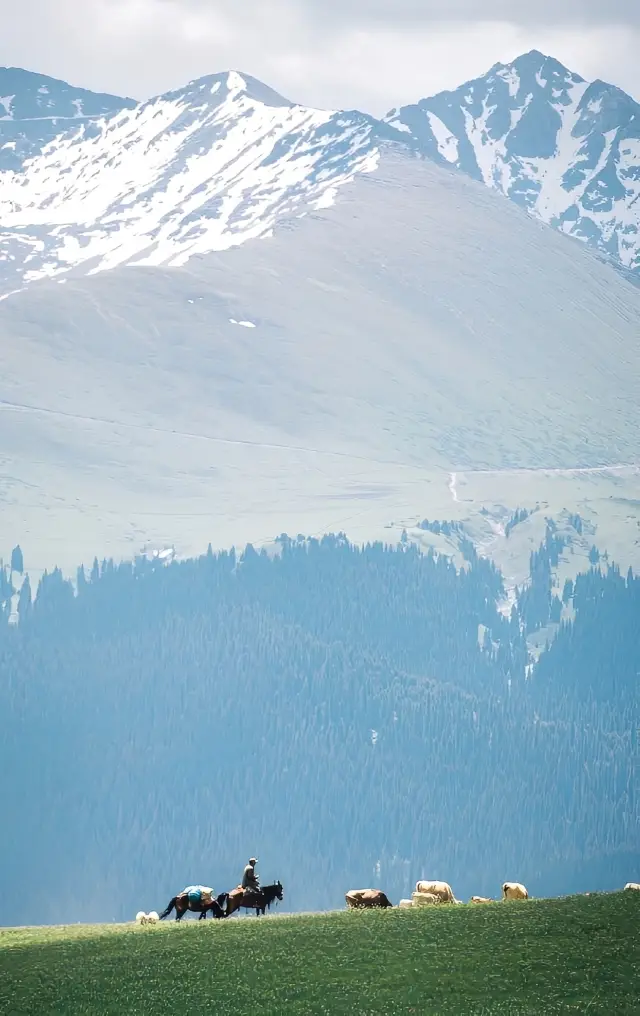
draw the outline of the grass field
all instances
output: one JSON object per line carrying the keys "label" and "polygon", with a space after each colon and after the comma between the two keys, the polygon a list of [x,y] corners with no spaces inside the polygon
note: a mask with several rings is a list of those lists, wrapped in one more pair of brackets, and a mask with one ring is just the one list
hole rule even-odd
{"label": "grass field", "polygon": [[170,1013],[265,1014],[359,1014],[446,1014],[518,1016],[525,1014],[640,1014],[640,893],[625,893],[487,905],[305,915],[139,927],[133,925],[50,927],[0,930],[0,1012],[5,1016],[163,1016]]}

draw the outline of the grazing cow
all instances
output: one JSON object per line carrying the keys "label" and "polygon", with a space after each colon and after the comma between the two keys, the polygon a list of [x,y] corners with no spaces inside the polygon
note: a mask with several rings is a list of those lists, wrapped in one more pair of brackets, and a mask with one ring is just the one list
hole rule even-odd
{"label": "grazing cow", "polygon": [[503,900],[521,900],[528,899],[529,895],[527,889],[523,884],[514,882],[504,882],[502,888]]}
{"label": "grazing cow", "polygon": [[640,891],[640,883],[630,882],[629,882],[625,885],[624,889],[627,890],[631,890]]}
{"label": "grazing cow", "polygon": [[399,908],[404,909],[413,908],[413,901],[410,899],[401,899],[399,903]]}
{"label": "grazing cow", "polygon": [[416,885],[416,893],[423,894],[432,894],[436,896],[440,902],[456,902],[450,885],[443,881],[433,881],[419,880]]}
{"label": "grazing cow", "polygon": [[393,906],[384,892],[374,889],[361,889],[359,890],[350,890],[345,894],[345,898],[348,908],[358,909],[371,908],[387,908]]}
{"label": "grazing cow", "polygon": [[493,902],[492,898],[487,898],[479,896],[473,896],[470,901],[471,903],[476,904]]}
{"label": "grazing cow", "polygon": [[422,906],[439,904],[441,901],[439,897],[433,893],[421,892],[414,892],[412,895],[412,904],[415,906]]}

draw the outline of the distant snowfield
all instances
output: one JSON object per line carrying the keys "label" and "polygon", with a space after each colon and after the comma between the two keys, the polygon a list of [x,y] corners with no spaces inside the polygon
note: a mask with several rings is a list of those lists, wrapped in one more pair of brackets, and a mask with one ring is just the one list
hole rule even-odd
{"label": "distant snowfield", "polygon": [[[548,501],[550,514],[577,509],[598,515],[597,543],[625,564],[637,553],[638,481],[637,463],[637,394],[640,389],[640,293],[581,247],[534,220],[478,183],[430,163],[386,153],[375,175],[361,176],[339,192],[335,205],[276,229],[272,238],[194,261],[186,269],[122,268],[58,285],[40,282],[0,303],[0,500],[6,544],[21,542],[30,572],[57,564],[69,569],[98,555],[129,556],[148,543],[189,555],[213,546],[268,544],[280,533],[314,535],[343,529],[353,539],[399,538],[404,527],[422,542],[431,538],[414,527],[422,518],[470,519],[478,545],[497,555],[506,540],[494,538],[512,510]],[[505,559],[508,576],[517,581],[520,565],[508,558],[518,541],[512,534]],[[566,472],[615,466],[606,473]],[[529,562],[526,540],[517,561]],[[486,504],[495,528],[479,512]]]}

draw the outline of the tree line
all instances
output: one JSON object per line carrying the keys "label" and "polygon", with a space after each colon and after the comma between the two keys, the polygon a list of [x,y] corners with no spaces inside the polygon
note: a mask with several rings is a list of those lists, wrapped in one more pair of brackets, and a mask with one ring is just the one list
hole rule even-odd
{"label": "tree line", "polygon": [[563,592],[574,612],[531,670],[526,635],[549,620],[552,602],[548,575],[565,548],[551,529],[531,563],[534,595],[522,590],[509,617],[503,614],[504,579],[492,563],[472,554],[460,570],[445,555],[419,553],[411,544],[354,546],[341,534],[316,540],[281,536],[273,550],[208,553],[186,561],[96,561],[72,583],[57,569],[43,576],[33,600],[22,584],[18,624],[11,623],[11,569],[0,572],[0,798],[7,823],[0,847],[5,922],[127,919],[141,907],[157,908],[185,884],[202,881],[220,891],[234,886],[250,853],[259,857],[262,880],[283,880],[287,909],[340,907],[347,888],[380,884],[396,902],[422,876],[448,879],[459,896],[496,894],[503,879],[523,880],[535,895],[611,887],[638,875],[628,868],[638,860],[637,733],[639,578],[598,564]]}

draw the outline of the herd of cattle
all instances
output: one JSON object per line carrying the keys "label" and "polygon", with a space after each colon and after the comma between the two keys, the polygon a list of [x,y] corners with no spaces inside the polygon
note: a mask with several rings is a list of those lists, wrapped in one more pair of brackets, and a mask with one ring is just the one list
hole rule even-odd
{"label": "herd of cattle", "polygon": [[[413,893],[411,899],[402,899],[399,904],[400,909],[446,903],[462,903],[454,895],[451,887],[447,882],[419,880]],[[380,890],[370,889],[350,890],[345,895],[347,906],[354,909],[391,907],[392,905],[385,893]],[[529,895],[525,886],[520,883],[512,882],[504,882],[502,888],[502,898],[506,900],[519,900],[528,899]],[[491,898],[472,896],[470,903],[485,903],[494,902]]]}
{"label": "herd of cattle", "polygon": [[[463,902],[456,899],[448,882],[419,880],[410,899],[402,899],[398,905],[402,909],[446,903],[458,904]],[[348,907],[354,909],[393,907],[385,893],[376,889],[361,889],[359,890],[349,890],[344,896]],[[529,892],[523,884],[515,882],[504,882],[502,886],[502,900],[529,900]],[[469,903],[478,904],[496,902],[493,898],[472,896]],[[624,890],[640,890],[640,883],[629,882],[625,885]]]}

